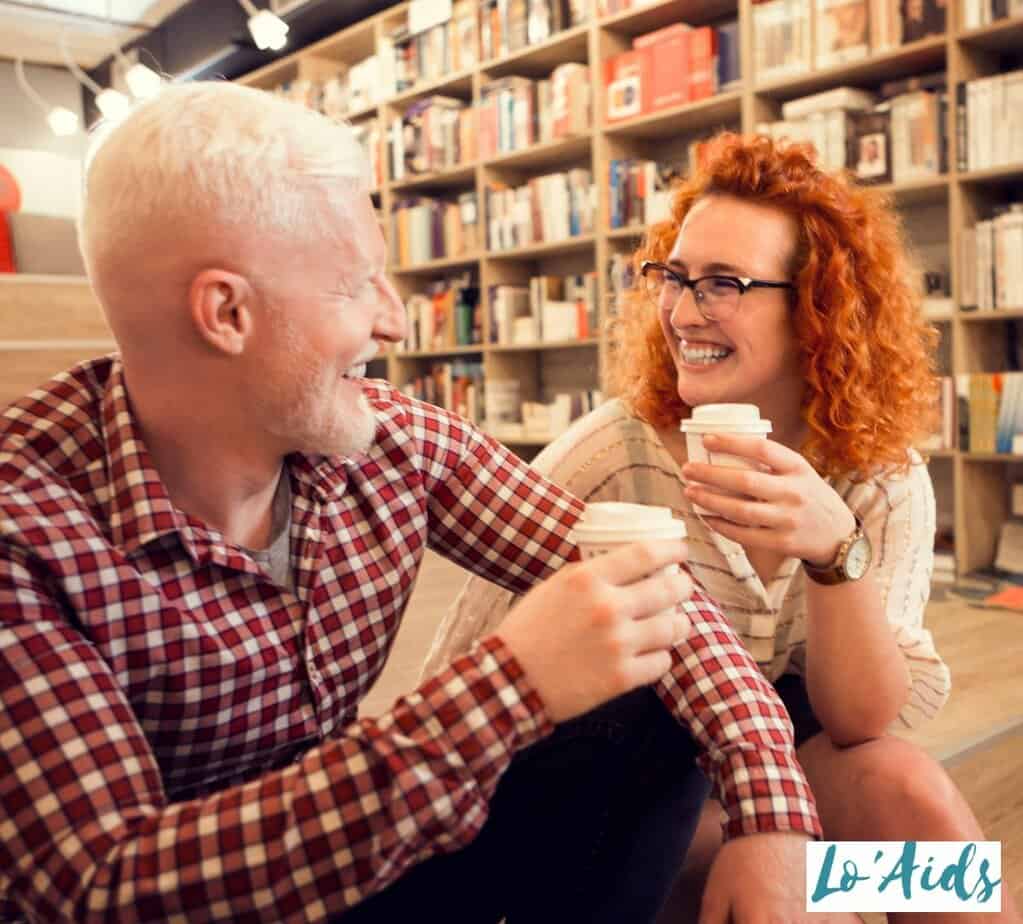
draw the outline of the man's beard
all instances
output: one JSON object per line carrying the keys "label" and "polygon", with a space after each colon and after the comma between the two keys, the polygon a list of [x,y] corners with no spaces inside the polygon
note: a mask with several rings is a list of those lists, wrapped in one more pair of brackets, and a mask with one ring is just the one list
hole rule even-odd
{"label": "man's beard", "polygon": [[[376,429],[376,418],[365,395],[359,390],[357,396],[339,394],[333,369],[324,369],[321,375],[307,370],[291,378],[286,387],[274,390],[269,396],[263,389],[256,410],[268,431],[285,442],[290,450],[312,455],[333,455],[350,456],[365,452],[373,445]],[[344,380],[351,389],[359,389],[358,380]]]}

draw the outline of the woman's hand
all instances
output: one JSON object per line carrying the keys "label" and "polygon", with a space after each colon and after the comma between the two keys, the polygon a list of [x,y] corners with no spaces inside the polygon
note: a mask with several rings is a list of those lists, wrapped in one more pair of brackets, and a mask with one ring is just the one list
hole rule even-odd
{"label": "woman's hand", "polygon": [[855,530],[855,518],[842,499],[800,454],[777,442],[761,438],[733,435],[704,435],[704,445],[708,450],[741,457],[751,462],[756,471],[690,462],[681,469],[687,482],[685,494],[694,503],[713,512],[714,516],[703,516],[709,528],[747,547],[768,549],[824,567],[832,564],[840,545]]}

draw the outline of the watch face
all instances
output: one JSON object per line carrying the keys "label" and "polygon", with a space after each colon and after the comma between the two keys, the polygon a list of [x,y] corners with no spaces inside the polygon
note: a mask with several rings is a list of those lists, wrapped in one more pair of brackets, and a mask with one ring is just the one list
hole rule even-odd
{"label": "watch face", "polygon": [[861,535],[849,547],[844,564],[844,570],[849,579],[858,580],[866,573],[871,563],[872,550],[869,540],[865,535]]}

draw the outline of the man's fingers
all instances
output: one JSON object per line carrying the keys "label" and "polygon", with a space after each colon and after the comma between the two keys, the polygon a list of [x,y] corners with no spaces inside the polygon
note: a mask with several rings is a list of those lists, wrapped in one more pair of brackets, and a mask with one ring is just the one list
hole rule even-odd
{"label": "man's fingers", "polygon": [[593,573],[613,585],[622,586],[632,584],[671,565],[685,561],[688,552],[684,540],[676,539],[657,539],[628,544],[609,553],[587,562]]}
{"label": "man's fingers", "polygon": [[670,653],[666,650],[660,650],[638,655],[630,661],[628,668],[628,689],[634,689],[655,683],[671,670],[672,660]]}

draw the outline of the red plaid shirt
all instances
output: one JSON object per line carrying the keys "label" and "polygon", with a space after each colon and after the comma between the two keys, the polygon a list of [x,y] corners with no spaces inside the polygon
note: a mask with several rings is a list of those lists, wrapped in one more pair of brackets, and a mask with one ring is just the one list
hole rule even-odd
{"label": "red plaid shirt", "polygon": [[[356,719],[357,705],[384,666],[426,546],[520,593],[576,556],[567,534],[582,509],[579,501],[548,483],[502,447],[442,410],[409,399],[382,382],[365,387],[380,424],[370,453],[352,459],[288,457],[292,493],[291,550],[297,596],[275,585],[243,549],[171,504],[133,422],[119,361],[108,358],[82,364],[6,410],[0,441],[0,896],[33,920],[319,921],[391,883],[415,862],[469,843],[486,818],[488,801],[514,754],[551,732],[542,703],[504,643],[492,636],[378,719]],[[728,833],[793,829],[819,835],[814,805],[795,756],[785,710],[715,606],[701,593],[688,605],[695,629],[658,688],[663,701],[705,746],[704,763],[729,814]]]}

